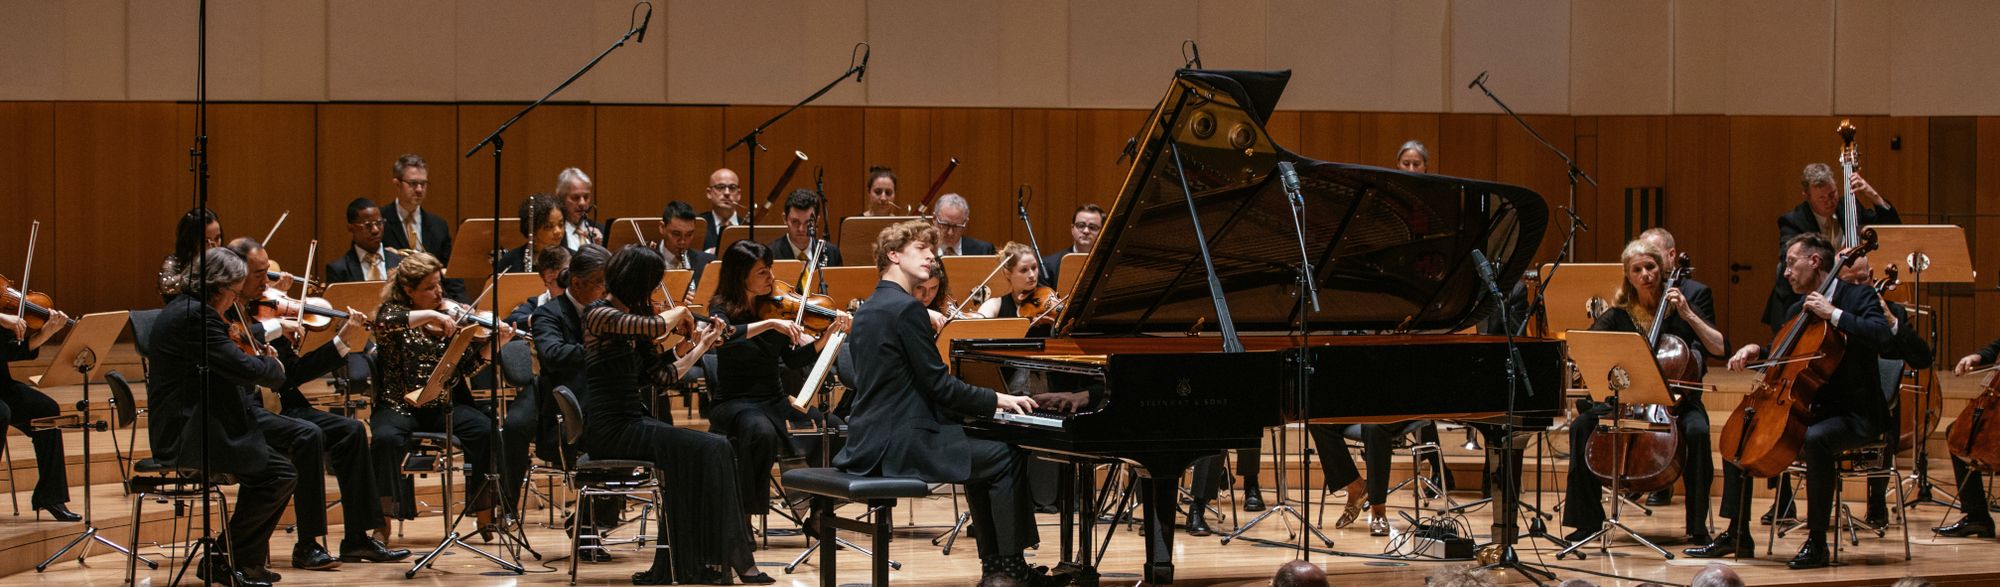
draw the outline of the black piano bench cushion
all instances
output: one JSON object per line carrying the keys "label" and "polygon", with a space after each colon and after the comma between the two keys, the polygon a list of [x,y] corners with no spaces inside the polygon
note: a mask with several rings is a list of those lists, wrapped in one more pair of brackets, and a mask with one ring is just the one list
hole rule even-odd
{"label": "black piano bench cushion", "polygon": [[867,476],[846,473],[833,468],[802,468],[784,472],[782,476],[783,485],[789,490],[802,491],[811,494],[855,501],[917,497],[929,496],[929,484],[920,479],[914,478]]}

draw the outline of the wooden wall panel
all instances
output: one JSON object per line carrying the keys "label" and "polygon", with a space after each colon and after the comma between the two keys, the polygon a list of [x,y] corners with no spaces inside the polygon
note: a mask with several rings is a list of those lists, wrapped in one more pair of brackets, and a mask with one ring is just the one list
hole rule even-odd
{"label": "wooden wall panel", "polygon": [[245,236],[264,240],[281,215],[291,213],[267,246],[271,258],[293,274],[303,274],[309,244],[323,228],[338,236],[322,239],[326,250],[336,250],[348,243],[341,225],[326,225],[319,223],[316,182],[315,106],[308,104],[221,104],[209,106],[211,146],[211,207],[224,221],[224,240]]}
{"label": "wooden wall panel", "polygon": [[[872,166],[888,166],[898,177],[897,196],[899,204],[913,208],[918,205],[938,173],[944,169],[953,153],[931,153],[930,127],[933,110],[921,108],[869,108],[864,110],[863,171]],[[944,189],[953,189],[954,184],[948,183]]]}
{"label": "wooden wall panel", "polygon": [[[1593,230],[1579,237],[1592,245],[1588,257],[1610,259],[1617,257],[1628,240],[1648,228],[1663,225],[1662,218],[1649,223],[1642,222],[1637,210],[1628,210],[1625,193],[1628,188],[1663,187],[1667,185],[1667,116],[1619,116],[1579,118],[1579,128],[1586,119],[1594,128],[1594,146],[1584,149],[1582,130],[1578,132],[1579,159],[1591,159],[1584,167],[1601,183],[1595,188],[1586,183],[1578,185],[1579,199],[1591,203],[1580,207],[1579,213],[1588,218]],[[1678,194],[1668,193],[1668,206],[1676,205]],[[1628,234],[1626,223],[1629,214],[1633,223]],[[1641,203],[1635,199],[1631,206],[1636,207]]]}
{"label": "wooden wall panel", "polygon": [[[762,142],[769,150],[758,155],[757,193],[744,196],[759,198],[760,206],[796,150],[805,152],[810,159],[801,165],[786,190],[814,187],[814,171],[823,167],[828,198],[829,230],[837,226],[839,218],[860,213],[862,206],[862,186],[866,165],[856,142],[864,137],[864,109],[849,107],[803,108],[776,124],[763,135]],[[731,143],[784,109],[780,107],[753,107],[727,107],[724,118],[724,137]],[[725,154],[726,163],[748,182],[746,146]],[[779,195],[771,210],[760,213],[759,224],[783,224],[784,193]],[[756,239],[767,243],[778,236],[759,233]]]}
{"label": "wooden wall panel", "polygon": [[[1666,183],[1669,200],[1666,227],[1675,234],[1677,248],[1690,254],[1696,266],[1695,278],[1710,286],[1715,299],[1718,322],[1731,322],[1733,303],[1754,304],[1760,311],[1764,301],[1763,292],[1754,292],[1736,297],[1729,281],[1749,276],[1747,272],[1734,272],[1730,264],[1731,225],[1738,221],[1755,223],[1756,219],[1738,219],[1730,216],[1730,173],[1731,157],[1728,119],[1721,116],[1675,116],[1667,118]],[[1731,339],[1732,346],[1752,341]],[[1759,261],[1765,271],[1771,270],[1767,261]]]}
{"label": "wooden wall panel", "polygon": [[1078,201],[1098,202],[1102,206],[1111,206],[1124,183],[1131,161],[1119,158],[1128,140],[1141,131],[1148,111],[1132,110],[1081,110],[1078,115],[1075,167]]}
{"label": "wooden wall panel", "polygon": [[959,194],[967,200],[971,208],[966,235],[990,242],[999,247],[1011,240],[1028,241],[1015,214],[1014,203],[1017,183],[1013,181],[1012,162],[1012,117],[1010,111],[999,109],[939,109],[933,114],[930,139],[932,153],[951,153],[961,161],[945,191]]}
{"label": "wooden wall panel", "polygon": [[[531,194],[540,192],[553,194],[559,172],[567,167],[578,167],[595,180],[598,173],[594,155],[595,107],[580,105],[541,106],[512,127],[505,135],[499,208],[500,217],[514,217],[520,200]],[[493,162],[489,146],[470,158],[461,158],[464,152],[521,109],[514,105],[463,105],[458,108],[457,142],[451,151],[442,155],[457,161],[458,198],[452,215],[440,206],[437,212],[451,220],[455,232],[459,221],[465,218],[492,217]],[[437,157],[431,157],[431,179],[435,190],[440,177],[451,177],[440,171]],[[597,218],[607,218],[601,211]]]}
{"label": "wooden wall panel", "polygon": [[55,233],[62,236],[51,266],[90,268],[86,271],[55,271],[50,293],[57,296],[65,311],[77,314],[114,309],[159,308],[155,277],[163,257],[172,251],[174,223],[192,205],[192,178],[187,169],[186,151],[192,143],[190,106],[167,103],[113,103],[69,102],[55,104]]}
{"label": "wooden wall panel", "polygon": [[[6,195],[10,207],[0,222],[0,274],[17,282],[22,278],[29,234],[33,221],[41,221],[41,230],[36,245],[36,266],[28,284],[30,288],[61,296],[55,276],[62,270],[57,257],[58,245],[67,242],[57,230],[55,190],[55,109],[52,103],[0,102],[0,194]],[[69,300],[57,297],[58,308],[70,312]]]}
{"label": "wooden wall panel", "polygon": [[[708,208],[704,191],[709,175],[723,163],[722,146],[726,144],[723,131],[723,108],[717,107],[598,106],[594,149],[597,166],[596,180],[600,213],[604,219],[630,217],[657,218],[668,201],[678,199],[703,212]],[[657,237],[648,233],[647,240]]]}
{"label": "wooden wall panel", "polygon": [[457,106],[444,105],[364,104],[325,104],[317,106],[317,221],[321,242],[320,266],[344,254],[352,239],[346,236],[345,208],[352,199],[365,197],[384,207],[391,206],[399,192],[392,182],[393,165],[401,154],[412,153],[426,157],[431,184],[427,191],[425,207],[448,218],[456,218],[461,187],[457,178],[460,164]]}
{"label": "wooden wall panel", "polygon": [[1315,112],[1301,114],[1301,133],[1296,143],[1280,143],[1301,155],[1318,160],[1395,167],[1396,150],[1403,142],[1414,139],[1423,142],[1431,152],[1431,170],[1437,171],[1440,160],[1451,155],[1439,150],[1439,114]]}
{"label": "wooden wall panel", "polygon": [[[1973,285],[1972,316],[1959,315],[1949,318],[1955,324],[1970,324],[1971,328],[1955,329],[1953,339],[1957,346],[1939,354],[1941,358],[1961,356],[1982,347],[2000,334],[2000,325],[1992,317],[2000,317],[2000,292],[1989,286],[2000,271],[1994,261],[2000,258],[2000,199],[1989,196],[2000,191],[2000,155],[2000,120],[1995,118],[1981,118],[1978,123],[1977,140],[1979,155],[1976,159],[1976,191],[1987,196],[1975,198],[1977,219],[1966,223],[1971,232],[1971,255],[1979,274],[1979,283]],[[1966,308],[1963,304],[1953,309]]]}
{"label": "wooden wall panel", "polygon": [[[1853,120],[1858,127],[1857,140],[1861,175],[1898,209],[1906,223],[1920,223],[1931,209],[1928,199],[1930,158],[1929,119],[1921,117],[1900,117],[1872,116]],[[1836,152],[1827,156],[1829,165],[1837,165]],[[1896,143],[1897,148],[1891,148],[1892,140]]]}
{"label": "wooden wall panel", "polygon": [[1020,110],[1013,113],[1012,150],[1012,183],[1030,185],[1033,192],[1027,210],[1034,225],[1034,235],[1045,255],[1073,245],[1069,230],[1074,209],[1085,201],[1079,198],[1076,185],[1076,112],[1067,110]]}

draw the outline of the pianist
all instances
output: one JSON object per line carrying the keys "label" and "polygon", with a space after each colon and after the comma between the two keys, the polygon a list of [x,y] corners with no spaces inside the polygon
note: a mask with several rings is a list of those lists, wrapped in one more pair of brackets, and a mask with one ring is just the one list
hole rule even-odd
{"label": "pianist", "polygon": [[1001,409],[1024,414],[1037,404],[1027,397],[1005,395],[952,378],[937,351],[927,312],[910,293],[930,277],[938,231],[924,221],[909,221],[884,228],[875,241],[875,260],[882,279],[873,294],[855,315],[850,342],[858,386],[849,421],[850,440],[832,464],[852,474],[923,478],[924,482],[965,483],[974,523],[980,530],[976,541],[983,575],[1005,575],[1031,585],[1057,585],[1065,582],[1027,565],[1023,549],[1039,540],[1022,476],[1026,457],[1016,448],[1000,442],[965,437],[960,417],[990,415]]}

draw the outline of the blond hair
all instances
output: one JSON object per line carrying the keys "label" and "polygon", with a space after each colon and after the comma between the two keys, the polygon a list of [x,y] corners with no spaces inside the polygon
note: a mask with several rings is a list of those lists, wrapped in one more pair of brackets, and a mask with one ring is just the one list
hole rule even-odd
{"label": "blond hair", "polygon": [[890,265],[889,254],[901,250],[911,242],[920,241],[936,246],[939,236],[937,228],[926,220],[910,220],[885,227],[876,237],[874,247],[874,257],[878,271],[884,270]]}
{"label": "blond hair", "polygon": [[[1629,274],[1629,269],[1632,263],[1641,258],[1648,258],[1654,261],[1657,267],[1664,268],[1664,253],[1651,243],[1643,239],[1635,239],[1625,246],[1620,257],[1623,273]],[[1640,312],[1635,312],[1633,306],[1639,301],[1639,295],[1628,276],[1621,280],[1620,286],[1614,297],[1614,304],[1618,307],[1624,308],[1636,316],[1641,312],[1651,312],[1650,308],[1640,309]]]}
{"label": "blond hair", "polygon": [[412,254],[403,258],[397,266],[391,270],[390,278],[385,285],[381,296],[384,303],[394,303],[406,306],[412,306],[413,302],[407,290],[417,288],[429,275],[444,270],[444,265],[435,257],[425,252],[412,252]]}

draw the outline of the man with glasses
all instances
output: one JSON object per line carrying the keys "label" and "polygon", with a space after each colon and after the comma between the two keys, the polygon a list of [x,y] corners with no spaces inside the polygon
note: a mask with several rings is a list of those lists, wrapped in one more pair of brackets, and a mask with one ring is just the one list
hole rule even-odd
{"label": "man with glasses", "polygon": [[[388,247],[429,253],[440,260],[448,262],[451,258],[453,243],[450,224],[441,217],[422,208],[428,189],[427,163],[421,155],[405,154],[397,159],[392,168],[392,183],[398,190],[392,210],[382,210],[384,223],[381,241]],[[462,302],[467,302],[463,280],[447,277],[442,283],[447,297]]]}
{"label": "man with glasses", "polygon": [[1043,285],[1054,287],[1060,272],[1060,266],[1065,255],[1075,253],[1087,253],[1093,248],[1097,238],[1101,233],[1105,214],[1102,208],[1092,203],[1085,203],[1074,210],[1070,231],[1074,243],[1067,249],[1052,253],[1043,257],[1041,265],[1043,271],[1040,281]]}
{"label": "man with glasses", "polygon": [[742,187],[736,173],[727,168],[720,168],[711,173],[706,190],[706,196],[711,205],[711,209],[700,216],[707,222],[707,232],[703,246],[704,250],[713,253],[719,245],[720,234],[725,227],[740,225],[747,221],[738,212],[742,196]]}
{"label": "man with glasses", "polygon": [[349,203],[346,210],[347,230],[352,238],[352,245],[347,253],[326,266],[324,273],[328,284],[363,281],[383,281],[402,259],[401,255],[384,247],[385,222],[378,206],[369,198],[356,198]]}
{"label": "man with glasses", "polygon": [[667,270],[687,269],[693,272],[690,287],[699,282],[708,263],[716,259],[714,255],[693,249],[693,240],[700,228],[697,224],[698,217],[690,204],[677,200],[669,202],[662,211],[661,222],[657,231],[657,246],[665,260]]}
{"label": "man with glasses", "polygon": [[955,193],[946,193],[939,198],[932,221],[940,233],[938,249],[939,256],[970,255],[996,255],[996,248],[990,243],[964,235],[969,221],[969,205],[965,198]]}

